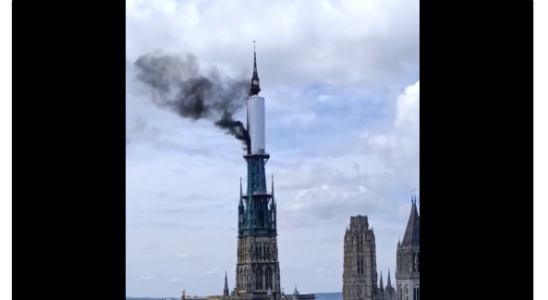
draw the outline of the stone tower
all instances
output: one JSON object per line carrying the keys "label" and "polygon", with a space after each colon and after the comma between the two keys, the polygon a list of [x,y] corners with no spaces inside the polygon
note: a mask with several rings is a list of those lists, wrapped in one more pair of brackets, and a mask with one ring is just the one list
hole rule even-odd
{"label": "stone tower", "polygon": [[404,236],[402,242],[398,241],[397,248],[397,271],[396,269],[397,300],[420,300],[420,217],[417,209],[416,200],[416,196],[413,196],[411,210]]}
{"label": "stone tower", "polygon": [[265,165],[270,156],[263,148],[255,149],[257,144],[264,141],[260,134],[253,134],[261,131],[259,120],[264,121],[260,116],[261,109],[251,110],[250,103],[258,103],[264,99],[258,96],[260,90],[256,59],[256,55],[254,52],[254,67],[248,101],[248,128],[251,136],[248,145],[247,154],[243,156],[247,164],[247,186],[244,193],[240,180],[240,193],[238,211],[238,232],[236,278],[235,290],[238,297],[249,299],[266,299],[270,288],[272,297],[278,300],[280,293],[280,271],[278,259],[277,231],[276,226],[276,207],[274,195],[274,182],[272,177],[272,184],[271,191],[267,191],[265,171]]}
{"label": "stone tower", "polygon": [[378,290],[377,282],[376,255],[375,236],[373,230],[369,228],[368,220],[367,216],[351,216],[350,224],[346,230],[344,241],[343,289],[342,296],[343,300],[377,300]]}

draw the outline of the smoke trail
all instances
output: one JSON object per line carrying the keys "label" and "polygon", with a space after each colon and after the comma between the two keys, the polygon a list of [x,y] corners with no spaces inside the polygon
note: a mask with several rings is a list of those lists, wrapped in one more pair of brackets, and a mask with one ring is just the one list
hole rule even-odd
{"label": "smoke trail", "polygon": [[242,142],[245,150],[250,151],[250,140],[248,132],[241,122],[233,119],[233,115],[245,105],[249,84],[248,80],[242,79],[237,80],[229,77],[221,77],[217,69],[212,68],[207,76],[199,74],[199,64],[197,58],[190,54],[184,59],[174,56],[147,54],[139,57],[134,64],[137,70],[137,79],[152,88],[154,103],[172,110],[182,117],[192,120],[206,119],[214,121],[215,125]]}

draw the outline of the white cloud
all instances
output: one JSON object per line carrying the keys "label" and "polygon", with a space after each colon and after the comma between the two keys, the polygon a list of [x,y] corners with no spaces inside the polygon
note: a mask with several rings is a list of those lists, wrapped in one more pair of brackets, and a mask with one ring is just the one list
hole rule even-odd
{"label": "white cloud", "polygon": [[[180,54],[192,52],[199,57],[202,67],[215,65],[233,75],[251,67],[251,40],[257,39],[262,92],[267,100],[267,150],[273,155],[267,166],[267,172],[275,174],[276,194],[279,210],[279,245],[282,286],[289,288],[297,283],[301,292],[340,291],[342,270],[342,238],[350,215],[367,214],[376,231],[378,268],[394,270],[396,241],[403,233],[410,206],[409,191],[419,186],[418,1],[405,0],[339,1],[203,1],[132,0],[126,2],[127,58],[130,63],[140,55],[157,49]],[[128,294],[144,296],[177,295],[184,287],[188,294],[216,294],[222,289],[224,271],[228,271],[229,285],[233,286],[236,245],[235,231],[240,177],[245,177],[246,168],[240,143],[205,121],[191,122],[152,105],[147,91],[133,81],[132,67],[128,64],[126,105],[127,285]]]}
{"label": "white cloud", "polygon": [[320,80],[333,83],[350,82],[378,82],[382,80],[398,83],[396,79],[415,68],[419,49],[419,0],[375,0],[317,1],[293,0],[248,2],[244,0],[224,1],[201,1],[131,0],[126,2],[127,59],[133,60],[144,52],[150,52],[158,49],[178,53],[193,52],[201,58],[204,64],[210,63],[238,71],[250,68],[251,41],[256,39],[260,61],[259,70],[266,88],[274,84],[292,84]]}

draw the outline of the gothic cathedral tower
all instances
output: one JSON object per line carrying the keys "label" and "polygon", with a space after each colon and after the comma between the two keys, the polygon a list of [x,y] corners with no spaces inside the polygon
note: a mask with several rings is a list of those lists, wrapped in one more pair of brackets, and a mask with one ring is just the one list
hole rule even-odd
{"label": "gothic cathedral tower", "polygon": [[257,70],[256,55],[254,51],[254,67],[248,101],[247,126],[250,141],[247,146],[247,154],[243,156],[247,164],[247,185],[244,192],[240,181],[240,197],[238,211],[238,233],[236,278],[235,291],[237,296],[247,299],[256,299],[265,298],[269,291],[276,300],[280,294],[280,272],[278,258],[276,219],[276,206],[274,198],[274,186],[273,177],[271,190],[267,192],[265,165],[270,156],[265,150],[264,98],[258,95],[261,89]]}
{"label": "gothic cathedral tower", "polygon": [[413,196],[412,201],[411,213],[408,221],[403,240],[397,244],[397,268],[396,272],[397,290],[397,300],[420,300],[420,217],[418,213],[416,202],[416,196]]}
{"label": "gothic cathedral tower", "polygon": [[369,228],[368,220],[367,216],[351,216],[349,228],[347,227],[344,240],[344,255],[342,300],[377,300],[378,290],[377,282],[376,253],[375,236],[373,230]]}

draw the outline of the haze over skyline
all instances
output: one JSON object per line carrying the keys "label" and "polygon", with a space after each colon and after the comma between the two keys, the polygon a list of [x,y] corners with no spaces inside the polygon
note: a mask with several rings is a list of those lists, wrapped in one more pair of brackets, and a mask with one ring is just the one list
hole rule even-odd
{"label": "haze over skyline", "polygon": [[[126,5],[126,145],[126,294],[133,296],[177,296],[183,288],[191,295],[222,293],[224,273],[228,272],[229,288],[233,289],[236,258],[236,227],[240,177],[246,177],[246,168],[241,143],[206,121],[191,122],[153,105],[147,90],[134,79],[133,63],[140,55],[157,51],[173,55],[195,54],[204,70],[214,66],[224,75],[252,77],[253,39],[257,41],[258,70],[261,80],[261,94],[266,100],[266,149],[272,156],[267,165],[267,174],[274,174],[278,211],[278,238],[282,285],[287,293],[292,292],[296,283],[301,292],[339,292],[342,287],[342,268],[344,231],[351,215],[368,215],[370,226],[374,227],[377,245],[377,266],[386,281],[386,271],[390,268],[393,283],[397,240],[403,236],[410,209],[411,189],[419,189],[419,0],[325,1],[283,0],[279,1],[161,0],[127,0]],[[245,122],[245,109],[236,117]]]}

